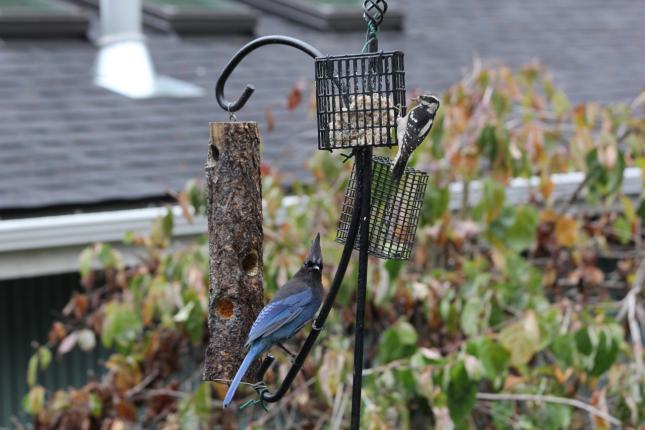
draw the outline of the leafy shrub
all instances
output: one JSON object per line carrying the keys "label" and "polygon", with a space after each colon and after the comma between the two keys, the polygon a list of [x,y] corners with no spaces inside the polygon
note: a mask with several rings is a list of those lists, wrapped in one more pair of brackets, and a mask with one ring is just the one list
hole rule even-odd
{"label": "leafy shrub", "polygon": [[[540,65],[531,64],[518,71],[477,63],[471,72],[446,92],[436,125],[427,141],[414,156],[417,165],[432,172],[414,257],[407,263],[371,259],[366,341],[368,367],[365,371],[362,414],[365,428],[548,428],[610,428],[612,423],[635,429],[645,420],[645,386],[641,332],[645,313],[642,289],[645,267],[641,260],[643,204],[620,193],[624,168],[644,165],[645,123],[636,110],[643,106],[602,106],[594,102],[573,106]],[[30,361],[28,380],[31,390],[23,402],[39,428],[82,428],[121,429],[136,423],[153,428],[342,428],[347,421],[351,386],[351,341],[354,313],[354,266],[350,269],[324,332],[288,396],[265,412],[249,409],[240,411],[220,409],[226,385],[200,382],[207,309],[207,253],[204,241],[172,247],[173,218],[171,212],[154,224],[148,236],[127,235],[126,243],[148,250],[144,259],[136,266],[126,267],[119,252],[101,243],[85,250],[80,258],[85,292],[74,296],[51,331],[47,344],[39,347]],[[263,193],[265,200],[265,283],[268,296],[300,266],[311,231],[324,231],[325,283],[328,287],[342,248],[332,244],[349,166],[321,152],[309,164],[317,187],[293,184],[293,193],[305,197],[298,205],[285,206],[280,175],[263,165]],[[48,366],[54,349],[63,355],[76,346],[91,350],[98,340],[112,351],[105,364],[106,374],[80,388],[48,392],[37,383],[37,373]],[[584,180],[575,192],[593,204],[588,210],[555,198],[553,173],[584,171]],[[524,204],[516,205],[507,199],[507,187],[515,177],[536,178]],[[187,215],[205,207],[201,192],[191,183],[180,199]],[[282,364],[271,382],[278,382],[289,361],[277,351]],[[254,391],[246,388],[240,394],[253,399]],[[453,201],[456,190],[461,190],[461,201]]]}

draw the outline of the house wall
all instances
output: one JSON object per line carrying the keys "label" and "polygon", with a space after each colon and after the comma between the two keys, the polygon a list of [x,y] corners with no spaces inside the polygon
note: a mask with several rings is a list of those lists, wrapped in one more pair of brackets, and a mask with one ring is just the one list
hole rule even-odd
{"label": "house wall", "polygon": [[[55,317],[61,315],[62,310],[74,290],[80,288],[78,273],[0,281],[0,428],[16,428],[12,416],[24,423],[29,422],[29,418],[22,410],[22,400],[28,389],[26,381],[27,363],[34,350],[32,345],[34,341],[46,344],[48,332]],[[38,373],[38,383],[50,389],[64,388],[70,386],[81,386],[90,372],[100,372],[99,359],[102,351],[86,353],[77,349],[62,358],[54,357],[48,371]]]}

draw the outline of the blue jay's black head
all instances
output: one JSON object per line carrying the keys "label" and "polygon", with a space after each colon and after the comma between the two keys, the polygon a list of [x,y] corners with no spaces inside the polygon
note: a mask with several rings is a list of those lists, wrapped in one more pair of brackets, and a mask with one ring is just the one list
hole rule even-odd
{"label": "blue jay's black head", "polygon": [[430,113],[435,114],[439,107],[440,103],[439,99],[433,95],[429,94],[422,94],[417,99],[419,104],[430,111]]}
{"label": "blue jay's black head", "polygon": [[323,262],[321,249],[320,244],[320,234],[318,233],[314,240],[310,249],[307,255],[303,266],[311,271],[321,272],[323,267]]}

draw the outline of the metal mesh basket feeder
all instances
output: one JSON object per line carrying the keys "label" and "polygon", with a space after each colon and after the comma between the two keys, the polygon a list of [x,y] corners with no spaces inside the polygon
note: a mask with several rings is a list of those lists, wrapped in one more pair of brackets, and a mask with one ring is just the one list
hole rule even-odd
{"label": "metal mesh basket feeder", "polygon": [[[428,181],[428,174],[408,167],[399,182],[393,179],[391,173],[392,161],[385,157],[373,157],[372,172],[371,206],[369,232],[369,244],[368,253],[379,258],[406,260],[410,257],[414,244],[417,227]],[[354,165],[346,192],[336,237],[337,242],[345,244],[348,234],[352,212],[356,199],[356,166]],[[357,237],[354,248],[358,249],[359,239]]]}
{"label": "metal mesh basket feeder", "polygon": [[396,145],[395,131],[397,118],[405,115],[405,82],[403,52],[396,51],[337,56],[320,57],[315,59],[315,74],[319,149],[327,150],[369,146],[379,147]]}

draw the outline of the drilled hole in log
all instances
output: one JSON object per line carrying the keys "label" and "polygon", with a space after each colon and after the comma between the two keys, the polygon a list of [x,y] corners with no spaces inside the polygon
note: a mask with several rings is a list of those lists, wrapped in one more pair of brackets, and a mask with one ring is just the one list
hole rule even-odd
{"label": "drilled hole in log", "polygon": [[213,144],[211,144],[210,147],[210,155],[211,159],[213,162],[217,162],[219,158],[219,151],[217,147]]}
{"label": "drilled hole in log", "polygon": [[258,273],[258,254],[253,250],[246,255],[242,261],[242,267],[245,272],[248,276],[256,276]]}
{"label": "drilled hole in log", "polygon": [[219,317],[225,319],[230,319],[232,316],[234,307],[232,302],[225,298],[221,298],[223,299],[218,300],[215,310]]}

